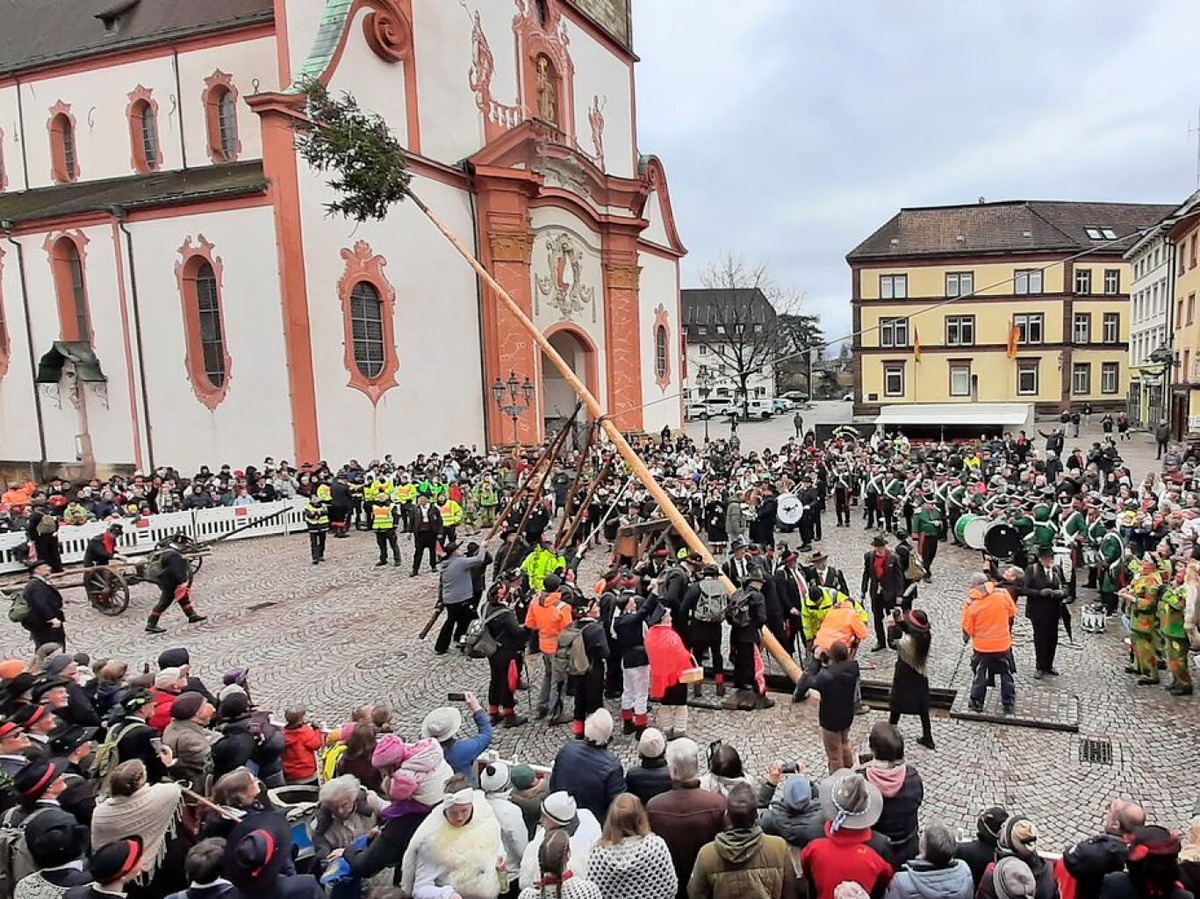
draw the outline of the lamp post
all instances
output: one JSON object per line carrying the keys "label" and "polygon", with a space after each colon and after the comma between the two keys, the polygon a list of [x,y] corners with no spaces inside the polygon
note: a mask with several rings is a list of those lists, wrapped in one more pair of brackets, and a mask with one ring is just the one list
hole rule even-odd
{"label": "lamp post", "polygon": [[1168,411],[1167,396],[1170,391],[1172,370],[1180,366],[1180,361],[1169,346],[1164,345],[1157,348],[1149,355],[1149,359],[1152,363],[1161,366],[1158,408],[1156,418],[1155,427],[1166,420]]}
{"label": "lamp post", "polygon": [[492,390],[498,409],[504,414],[510,417],[512,423],[514,444],[518,444],[517,427],[518,420],[530,407],[534,391],[534,387],[527,375],[523,383],[519,382],[515,373],[510,371],[510,376],[506,383],[498,378],[492,386]]}
{"label": "lamp post", "polygon": [[[711,393],[711,377],[706,368],[702,367],[697,376],[697,390],[703,404]],[[706,446],[710,442],[709,431],[709,416],[706,409],[703,416],[705,433],[704,438]]]}

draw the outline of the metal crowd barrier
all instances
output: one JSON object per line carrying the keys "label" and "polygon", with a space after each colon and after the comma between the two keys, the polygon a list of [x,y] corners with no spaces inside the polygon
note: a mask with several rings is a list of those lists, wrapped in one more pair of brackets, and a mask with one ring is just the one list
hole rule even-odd
{"label": "metal crowd barrier", "polygon": [[[230,536],[232,540],[256,537],[284,535],[305,530],[303,510],[308,500],[298,497],[293,500],[283,500],[246,506],[203,509],[165,513],[124,520],[125,532],[118,542],[118,549],[124,556],[150,553],[157,544],[175,534],[184,533],[196,541],[211,541],[235,529],[286,510],[286,513]],[[60,525],[57,535],[63,563],[82,562],[89,540],[106,529],[110,522],[100,521],[78,526]],[[0,574],[19,572],[25,570],[21,552],[27,541],[24,532],[0,534]]]}

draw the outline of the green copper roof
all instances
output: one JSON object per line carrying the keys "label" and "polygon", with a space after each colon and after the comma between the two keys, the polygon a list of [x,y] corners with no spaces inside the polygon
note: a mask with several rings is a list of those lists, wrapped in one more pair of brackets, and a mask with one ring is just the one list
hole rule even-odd
{"label": "green copper roof", "polygon": [[326,0],[325,10],[311,49],[303,65],[293,80],[293,84],[288,88],[289,92],[298,92],[297,84],[309,78],[318,78],[329,68],[347,25],[354,0]]}

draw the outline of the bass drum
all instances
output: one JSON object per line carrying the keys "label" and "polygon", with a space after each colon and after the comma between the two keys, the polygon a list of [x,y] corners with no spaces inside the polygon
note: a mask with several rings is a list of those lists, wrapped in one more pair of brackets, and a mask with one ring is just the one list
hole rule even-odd
{"label": "bass drum", "polygon": [[1021,547],[1021,538],[1019,533],[1013,525],[1004,521],[992,521],[987,523],[983,540],[984,548],[988,554],[998,559],[1011,559]]}
{"label": "bass drum", "polygon": [[1074,570],[1074,562],[1072,549],[1069,545],[1059,544],[1053,546],[1055,563],[1062,569],[1064,577],[1067,581],[1071,580]]}
{"label": "bass drum", "polygon": [[[974,521],[981,516],[969,513],[960,515],[956,522],[954,530],[956,539],[960,543],[970,545],[966,538],[966,528]],[[976,549],[982,547],[972,547]]]}
{"label": "bass drum", "polygon": [[1103,633],[1106,629],[1107,614],[1105,608],[1102,604],[1094,603],[1083,607],[1081,611],[1081,627],[1083,631],[1090,633]]}
{"label": "bass drum", "polygon": [[985,537],[990,523],[988,519],[982,516],[973,516],[973,520],[968,522],[964,530],[964,541],[968,547],[977,550],[985,550]]}

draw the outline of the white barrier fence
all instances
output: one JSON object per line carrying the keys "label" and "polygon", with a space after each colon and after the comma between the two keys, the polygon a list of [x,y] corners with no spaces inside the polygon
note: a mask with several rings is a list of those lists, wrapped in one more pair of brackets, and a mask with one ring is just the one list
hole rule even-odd
{"label": "white barrier fence", "polygon": [[[289,534],[306,530],[302,513],[307,501],[302,498],[239,507],[223,507],[158,514],[123,520],[125,530],[116,547],[123,556],[150,553],[160,541],[182,532],[197,541],[210,541],[241,527],[246,529],[230,536],[231,540]],[[89,540],[106,529],[110,522],[92,522],[82,526],[60,526],[57,534],[63,563],[82,562]],[[27,541],[24,532],[0,534],[0,574],[25,571],[23,551]]]}

